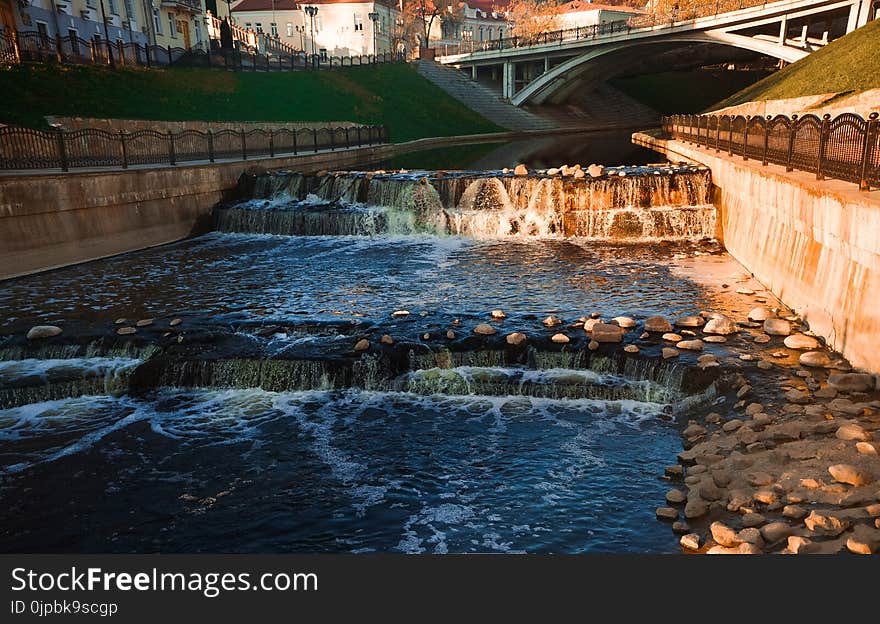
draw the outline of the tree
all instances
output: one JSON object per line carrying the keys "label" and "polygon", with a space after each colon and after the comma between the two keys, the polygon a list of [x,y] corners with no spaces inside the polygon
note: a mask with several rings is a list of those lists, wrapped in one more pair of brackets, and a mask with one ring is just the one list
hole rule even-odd
{"label": "tree", "polygon": [[507,15],[512,34],[521,38],[530,39],[542,33],[559,29],[559,21],[560,9],[558,4],[553,0],[511,0],[507,7]]}
{"label": "tree", "polygon": [[444,13],[445,8],[440,4],[443,0],[408,0],[404,0],[402,10],[403,27],[406,39],[413,41],[418,40],[419,46],[426,49],[429,45],[430,34],[436,20]]}

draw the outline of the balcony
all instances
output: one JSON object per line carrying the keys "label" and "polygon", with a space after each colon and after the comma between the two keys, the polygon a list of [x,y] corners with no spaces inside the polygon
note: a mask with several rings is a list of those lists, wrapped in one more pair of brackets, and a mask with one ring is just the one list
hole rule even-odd
{"label": "balcony", "polygon": [[202,0],[161,0],[161,6],[164,8],[170,8],[195,14],[199,14],[203,12],[203,8]]}

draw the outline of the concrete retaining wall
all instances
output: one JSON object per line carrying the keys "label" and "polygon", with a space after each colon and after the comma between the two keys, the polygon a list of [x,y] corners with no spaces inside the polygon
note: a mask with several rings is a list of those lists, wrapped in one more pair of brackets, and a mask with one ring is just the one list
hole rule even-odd
{"label": "concrete retaining wall", "polygon": [[209,225],[211,210],[235,186],[240,175],[250,168],[290,169],[313,173],[319,170],[353,167],[376,162],[404,153],[467,143],[494,143],[558,133],[569,134],[579,130],[570,128],[535,132],[514,132],[421,139],[404,143],[297,156],[171,166],[146,166],[123,170],[80,170],[62,174],[37,172],[0,174],[0,280],[171,242],[204,231]]}
{"label": "concrete retaining wall", "polygon": [[828,344],[848,358],[852,365],[874,371],[880,371],[880,352],[878,340],[880,329],[880,191],[859,192],[856,184],[832,180],[818,182],[813,175],[802,172],[785,172],[783,167],[742,160],[679,141],[660,139],[645,133],[633,134],[633,142],[665,154],[673,160],[687,159],[710,166],[717,189],[715,202],[720,211],[722,235],[727,250],[775,294],[807,321],[814,332],[824,337]]}

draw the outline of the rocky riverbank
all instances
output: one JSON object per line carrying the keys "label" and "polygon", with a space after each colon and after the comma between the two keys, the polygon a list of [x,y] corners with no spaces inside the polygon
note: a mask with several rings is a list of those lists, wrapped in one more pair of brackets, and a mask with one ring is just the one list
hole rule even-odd
{"label": "rocky riverbank", "polygon": [[715,261],[697,260],[691,267],[715,290],[718,307],[724,309],[724,321],[710,320],[701,329],[704,341],[721,334],[734,351],[719,362],[739,369],[729,383],[736,392],[732,409],[723,405],[689,420],[683,430],[685,449],[678,457],[679,463],[668,467],[664,476],[674,484],[656,515],[660,520],[671,522],[685,552],[733,554],[877,553],[880,546],[880,395],[877,376],[852,371],[844,360],[825,350],[804,324],[758,284],[744,276],[733,276],[708,265]]}

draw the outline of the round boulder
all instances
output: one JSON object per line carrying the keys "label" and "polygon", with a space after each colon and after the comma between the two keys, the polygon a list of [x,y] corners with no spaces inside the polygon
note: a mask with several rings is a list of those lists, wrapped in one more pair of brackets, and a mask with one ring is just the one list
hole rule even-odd
{"label": "round boulder", "polygon": [[791,332],[791,327],[788,321],[781,319],[768,319],[764,321],[763,328],[764,332],[772,336],[788,336]]}
{"label": "round boulder", "polygon": [[48,325],[42,325],[40,326],[34,326],[27,332],[26,337],[28,340],[32,340],[53,337],[62,333],[62,329],[56,326]]}

